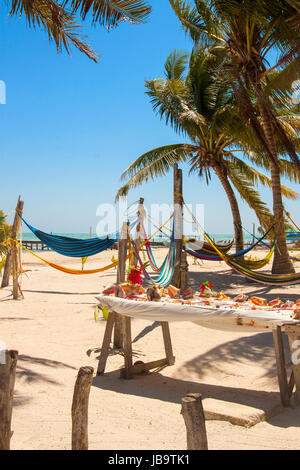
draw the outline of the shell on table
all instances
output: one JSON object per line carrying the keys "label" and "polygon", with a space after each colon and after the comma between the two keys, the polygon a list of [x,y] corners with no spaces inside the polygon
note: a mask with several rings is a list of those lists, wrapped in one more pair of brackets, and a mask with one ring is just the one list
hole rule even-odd
{"label": "shell on table", "polygon": [[249,301],[255,305],[260,306],[266,306],[267,304],[267,302],[265,298],[257,297],[258,296],[253,296],[251,297],[250,297]]}
{"label": "shell on table", "polygon": [[149,287],[146,292],[147,296],[147,299],[150,301],[157,301],[161,299],[161,292],[159,287],[157,286],[151,286],[153,287]]}
{"label": "shell on table", "polygon": [[179,298],[180,294],[180,289],[179,289],[172,285],[169,285],[167,290],[168,294],[171,298]]}
{"label": "shell on table", "polygon": [[241,302],[246,302],[248,298],[249,297],[245,294],[240,294],[234,298],[233,299],[234,302],[243,303]]}

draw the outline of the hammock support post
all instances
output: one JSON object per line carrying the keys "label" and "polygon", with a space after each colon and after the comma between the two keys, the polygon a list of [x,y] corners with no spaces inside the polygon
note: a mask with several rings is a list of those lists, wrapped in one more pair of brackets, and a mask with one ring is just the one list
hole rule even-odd
{"label": "hammock support post", "polygon": [[[118,241],[118,256],[117,279],[118,284],[125,281],[126,271],[126,261],[128,245],[128,234],[129,222],[123,224]],[[123,322],[121,317],[117,314],[115,314],[114,338],[113,345],[114,349],[121,349],[123,346]]]}
{"label": "hammock support post", "polygon": [[181,294],[185,292],[185,291],[188,287],[188,268],[187,255],[185,251],[182,251],[181,255],[180,274],[180,288]]}
{"label": "hammock support post", "polygon": [[11,235],[12,242],[10,247],[8,249],[4,270],[1,287],[7,287],[9,284],[9,278],[12,270],[13,272],[13,298],[18,299],[19,290],[18,277],[18,264],[17,247],[16,243],[20,226],[20,216],[22,215],[24,203],[19,195],[17,203]]}
{"label": "hammock support post", "polygon": [[176,248],[175,255],[175,263],[173,276],[171,282],[174,286],[181,287],[181,267],[183,246],[183,242],[182,238],[183,234],[183,195],[182,174],[182,170],[178,169],[178,165],[174,163],[174,197],[173,201],[174,203],[174,224],[175,244]]}
{"label": "hammock support post", "polygon": [[[135,242],[137,246],[142,245],[140,244],[144,242],[143,226],[144,212],[144,198],[140,197],[139,202],[137,214],[137,221],[135,237]],[[133,255],[133,262],[136,266],[138,263],[138,258],[135,252]]]}

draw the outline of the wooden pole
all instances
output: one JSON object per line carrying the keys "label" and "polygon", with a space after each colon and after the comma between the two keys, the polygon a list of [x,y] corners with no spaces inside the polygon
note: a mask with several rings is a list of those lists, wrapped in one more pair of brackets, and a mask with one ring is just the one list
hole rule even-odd
{"label": "wooden pole", "polygon": [[185,292],[187,290],[189,282],[188,271],[187,253],[183,250],[181,254],[180,274],[180,290],[181,294]]}
{"label": "wooden pole", "polygon": [[15,382],[16,368],[18,357],[18,352],[11,350],[9,351],[5,350],[5,363],[0,365],[0,450],[10,450],[10,442],[12,434],[11,428],[11,424],[13,401],[14,388]]}
{"label": "wooden pole", "polygon": [[104,373],[109,352],[113,329],[115,324],[115,312],[111,311],[108,316],[107,322],[103,339],[100,356],[99,358],[97,370],[97,375],[100,375]]}
{"label": "wooden pole", "polygon": [[191,393],[182,398],[182,406],[181,413],[183,416],[185,423],[187,435],[187,450],[208,450],[207,436],[205,422],[205,418],[203,409],[202,404],[202,398],[201,394],[197,393]]}
{"label": "wooden pole", "polygon": [[[118,257],[117,280],[118,284],[125,281],[126,271],[126,262],[128,242],[128,230],[129,222],[123,224],[120,234],[118,242]],[[121,349],[123,346],[123,324],[122,317],[115,313],[114,335],[113,346],[116,349]]]}
{"label": "wooden pole", "polygon": [[[9,278],[11,273],[12,267],[16,272],[18,266],[17,257],[17,248],[15,244],[12,245],[8,250],[6,261],[3,274],[1,288],[9,286]],[[19,215],[22,215],[23,211],[24,202],[22,202],[19,195],[18,199],[15,214],[11,235],[12,240],[17,240],[17,237],[20,225],[20,220]],[[14,299],[17,291],[18,294],[18,289],[17,285],[18,283],[17,278],[17,274],[15,271],[14,276]]]}
{"label": "wooden pole", "polygon": [[94,368],[90,367],[80,367],[74,389],[72,408],[72,450],[88,450],[88,406],[90,389],[93,377]]}
{"label": "wooden pole", "polygon": [[174,163],[174,229],[176,250],[175,255],[175,264],[173,276],[171,282],[174,286],[180,287],[180,274],[181,258],[183,243],[182,244],[183,226],[183,199],[182,192],[183,188],[182,183],[182,170],[178,169],[178,165]]}
{"label": "wooden pole", "polygon": [[[142,230],[142,226],[144,217],[144,205],[143,207],[144,202],[144,198],[141,197],[139,200],[139,204],[137,214],[138,221],[136,227],[135,241],[137,246],[144,242],[144,235]],[[134,253],[133,258],[133,260],[134,264],[138,264],[138,259],[136,253]]]}
{"label": "wooden pole", "polygon": [[300,405],[300,342],[299,327],[295,328],[291,325],[285,327],[285,331],[288,336],[292,362],[293,376],[293,380],[295,388],[293,399],[296,404]]}
{"label": "wooden pole", "polygon": [[290,395],[287,379],[287,374],[286,367],[284,350],[282,333],[281,326],[277,326],[273,328],[273,336],[275,353],[277,370],[278,382],[279,386],[282,405],[286,407],[290,404]]}
{"label": "wooden pole", "polygon": [[121,377],[127,379],[133,378],[132,377],[132,367],[133,363],[132,358],[132,347],[131,324],[131,319],[132,318],[123,316],[124,340],[124,369],[121,373]]}

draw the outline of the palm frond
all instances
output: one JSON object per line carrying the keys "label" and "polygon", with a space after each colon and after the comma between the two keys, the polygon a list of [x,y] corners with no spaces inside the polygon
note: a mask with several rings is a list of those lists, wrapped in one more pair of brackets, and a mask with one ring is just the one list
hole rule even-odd
{"label": "palm frond", "polygon": [[234,186],[243,200],[254,210],[257,217],[261,225],[266,229],[270,227],[273,217],[270,211],[265,203],[261,199],[259,193],[255,189],[253,185],[245,178],[241,176],[239,172],[237,172],[233,169],[228,176]]}
{"label": "palm frond", "polygon": [[142,23],[146,21],[151,11],[150,5],[144,1],[138,0],[64,0],[64,6],[70,6],[75,12],[79,12],[82,19],[84,20],[90,11],[92,15],[93,22],[104,26],[108,29],[115,27],[122,21],[128,20],[133,23]]}
{"label": "palm frond", "polygon": [[175,50],[171,52],[167,59],[165,63],[165,75],[168,80],[183,80],[183,74],[186,68],[187,63],[189,54],[179,50],[175,49]]}
{"label": "palm frond", "polygon": [[126,194],[130,188],[138,186],[144,182],[146,182],[150,179],[153,179],[164,176],[168,173],[175,163],[185,162],[188,155],[195,151],[195,146],[188,144],[175,144],[161,147],[152,150],[144,154],[137,159],[125,170],[121,176],[121,179],[129,178],[129,180],[118,192],[116,198],[117,199],[121,196]]}
{"label": "palm frond", "polygon": [[80,26],[75,19],[75,13],[67,10],[54,0],[12,0],[11,5],[10,14],[20,16],[24,15],[30,27],[31,26],[37,26],[45,30],[48,34],[49,40],[54,42],[58,51],[65,49],[68,54],[70,53],[70,44],[72,44],[81,52],[82,52],[96,63],[98,56],[84,40],[85,36],[79,33]]}

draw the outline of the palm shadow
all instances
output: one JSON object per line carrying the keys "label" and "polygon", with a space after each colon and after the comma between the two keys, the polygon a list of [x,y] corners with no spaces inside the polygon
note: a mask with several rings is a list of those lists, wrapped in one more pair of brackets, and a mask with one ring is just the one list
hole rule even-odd
{"label": "palm shadow", "polygon": [[[140,375],[131,380],[121,380],[118,370],[94,378],[92,386],[105,390],[110,390],[123,394],[142,397],[180,404],[182,397],[189,393],[201,393],[203,398],[210,398],[266,410],[280,403],[280,391],[271,391],[252,389],[240,386],[237,379],[237,387],[208,383],[204,382],[204,376],[209,372],[218,372],[231,364],[240,364],[240,370],[245,361],[253,361],[266,371],[262,376],[277,379],[276,363],[272,335],[268,333],[260,333],[255,335],[236,339],[220,345],[203,354],[196,357],[182,365],[175,373],[181,374],[184,370],[185,375],[193,374],[196,380],[192,381],[162,375],[161,370],[154,371],[147,375]],[[284,413],[267,420],[273,425],[280,427],[299,426],[300,420],[300,406],[291,413],[289,409]],[[288,338],[284,335],[284,347],[287,361],[289,356]]]}
{"label": "palm shadow", "polygon": [[46,294],[54,294],[73,295],[98,295],[99,293],[99,291],[95,292],[73,292],[57,291],[39,290],[32,290],[28,289],[24,290],[23,288],[23,292],[39,293]]}
{"label": "palm shadow", "polygon": [[[277,378],[277,372],[273,337],[271,332],[259,333],[249,336],[241,337],[225,343],[221,344],[189,361],[182,366],[186,373],[192,373],[201,379],[208,373],[218,372],[230,367],[232,364],[235,368],[238,364],[242,367],[246,361],[254,363],[264,370],[263,378]],[[290,362],[290,352],[287,335],[283,332],[283,342],[286,362]]]}
{"label": "palm shadow", "polygon": [[44,358],[39,358],[26,355],[19,355],[18,358],[16,376],[23,379],[28,383],[35,382],[45,382],[49,384],[57,385],[61,385],[60,383],[52,379],[45,374],[34,372],[31,367],[32,366],[39,364],[51,369],[56,368],[66,368],[76,370],[76,368],[72,366],[62,362]]}

